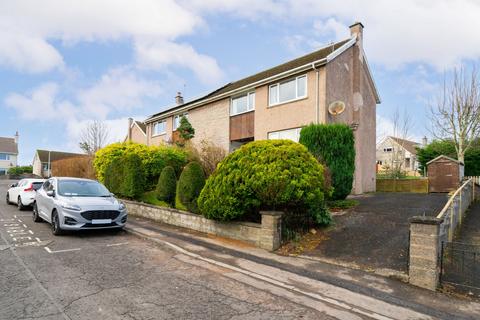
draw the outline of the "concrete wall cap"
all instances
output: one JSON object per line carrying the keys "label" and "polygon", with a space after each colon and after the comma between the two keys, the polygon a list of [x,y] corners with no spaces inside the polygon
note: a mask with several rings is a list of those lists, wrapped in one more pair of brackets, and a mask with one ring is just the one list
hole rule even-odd
{"label": "concrete wall cap", "polygon": [[415,217],[411,217],[409,220],[410,223],[424,224],[431,225],[439,225],[443,222],[443,218],[439,218],[432,216],[413,216]]}
{"label": "concrete wall cap", "polygon": [[260,214],[263,215],[277,216],[281,216],[285,213],[281,211],[260,211]]}

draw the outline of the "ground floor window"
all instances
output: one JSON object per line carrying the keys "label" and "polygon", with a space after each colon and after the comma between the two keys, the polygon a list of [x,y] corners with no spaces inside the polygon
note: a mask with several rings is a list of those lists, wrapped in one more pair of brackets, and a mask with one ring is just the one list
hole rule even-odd
{"label": "ground floor window", "polygon": [[7,173],[8,169],[4,168],[0,168],[0,175],[6,175]]}
{"label": "ground floor window", "polygon": [[268,138],[269,140],[278,139],[286,139],[291,140],[295,142],[299,142],[301,128],[295,128],[291,129],[276,131],[268,133]]}

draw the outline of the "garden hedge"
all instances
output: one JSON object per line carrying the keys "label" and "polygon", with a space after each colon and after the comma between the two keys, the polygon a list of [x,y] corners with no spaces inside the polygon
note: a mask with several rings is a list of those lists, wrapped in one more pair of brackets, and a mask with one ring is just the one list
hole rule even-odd
{"label": "garden hedge", "polygon": [[258,218],[258,210],[302,211],[313,216],[316,222],[326,224],[330,222],[330,214],[325,210],[324,201],[324,168],[303,145],[287,140],[264,140],[247,143],[226,157],[208,179],[198,199],[198,205],[201,213],[207,218],[225,221],[236,219],[244,219],[253,215]]}
{"label": "garden hedge", "polygon": [[191,162],[185,167],[180,176],[177,185],[177,197],[180,204],[179,209],[183,209],[184,206],[190,212],[198,213],[198,209],[197,200],[199,196],[201,191],[205,184],[205,175],[202,166],[197,162]]}
{"label": "garden hedge", "polygon": [[166,166],[162,171],[159,178],[155,193],[157,199],[165,202],[174,207],[176,191],[176,186],[177,182],[174,168],[170,166]]}
{"label": "garden hedge", "polygon": [[145,175],[143,166],[141,158],[136,154],[128,154],[123,157],[123,175],[122,180],[121,194],[126,197],[134,199],[139,199],[143,194],[145,190]]}
{"label": "garden hedge", "polygon": [[348,126],[343,124],[311,124],[302,129],[300,135],[300,143],[306,146],[311,153],[322,163],[328,167],[331,177],[331,181],[333,189],[332,199],[337,200],[345,199],[350,193],[352,189],[355,166],[355,154],[354,137],[352,129]]}
{"label": "garden hedge", "polygon": [[128,154],[135,154],[140,157],[144,169],[144,173],[146,180],[147,188],[154,188],[164,167],[169,166],[173,167],[178,176],[185,165],[186,165],[188,157],[187,151],[177,147],[164,145],[160,146],[148,146],[130,142],[125,143],[117,143],[111,144],[103,148],[96,152],[94,161],[94,165],[98,180],[104,182],[106,169],[113,159],[121,157]]}

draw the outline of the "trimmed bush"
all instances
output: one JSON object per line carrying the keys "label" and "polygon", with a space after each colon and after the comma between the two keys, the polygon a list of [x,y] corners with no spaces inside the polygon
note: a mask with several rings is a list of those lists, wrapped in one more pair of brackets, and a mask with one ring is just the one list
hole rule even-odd
{"label": "trimmed bush", "polygon": [[121,194],[126,197],[130,198],[137,199],[141,198],[145,190],[145,179],[144,170],[141,158],[135,154],[128,154],[123,157],[123,172]]}
{"label": "trimmed bush", "polygon": [[158,200],[163,201],[167,203],[173,207],[175,202],[176,188],[176,177],[174,168],[170,166],[166,166],[162,171],[159,178],[156,189],[155,193]]}
{"label": "trimmed bush", "polygon": [[123,185],[124,168],[123,157],[118,157],[113,159],[113,160],[108,166],[105,172],[105,176],[104,183],[107,188],[111,192],[117,195],[122,195]]}
{"label": "trimmed bush", "polygon": [[265,140],[251,142],[244,145],[226,157],[208,179],[198,199],[198,205],[201,213],[207,218],[225,221],[244,218],[254,215],[258,218],[258,210],[281,210],[287,212],[306,212],[312,215],[317,223],[326,224],[330,222],[330,214],[325,210],[324,195],[324,168],[303,145],[287,140]]}
{"label": "trimmed bush", "polygon": [[15,175],[28,174],[33,172],[33,167],[31,166],[16,166],[18,167],[13,167],[9,168],[7,173],[10,175]]}
{"label": "trimmed bush", "polygon": [[343,124],[319,124],[321,125],[312,124],[302,129],[300,135],[300,143],[306,146],[308,149],[319,161],[327,166],[330,172],[332,181],[331,181],[333,189],[332,198],[335,200],[345,199],[351,192],[353,184],[353,179],[355,168],[355,154],[354,137],[352,129],[348,126]]}
{"label": "trimmed bush", "polygon": [[181,148],[163,145],[161,146],[148,146],[130,142],[125,143],[115,143],[107,146],[101,149],[95,154],[94,165],[98,180],[104,182],[105,176],[105,172],[109,164],[116,158],[120,158],[129,154],[135,154],[140,157],[143,165],[147,188],[152,190],[156,185],[161,172],[165,166],[172,166],[175,170],[176,174],[179,175],[182,169],[187,164],[187,152]]}
{"label": "trimmed bush", "polygon": [[181,204],[179,209],[183,209],[183,205],[190,212],[198,213],[197,199],[201,191],[205,184],[205,175],[202,166],[197,162],[191,162],[185,167],[180,176],[179,180],[177,184],[177,194],[178,200]]}

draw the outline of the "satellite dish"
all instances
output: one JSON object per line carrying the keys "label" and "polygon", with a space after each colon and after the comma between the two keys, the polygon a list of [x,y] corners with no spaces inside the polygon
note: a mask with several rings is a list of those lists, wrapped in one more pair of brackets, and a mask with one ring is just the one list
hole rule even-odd
{"label": "satellite dish", "polygon": [[334,101],[329,105],[328,110],[331,115],[338,115],[342,113],[345,109],[345,103],[342,101]]}

